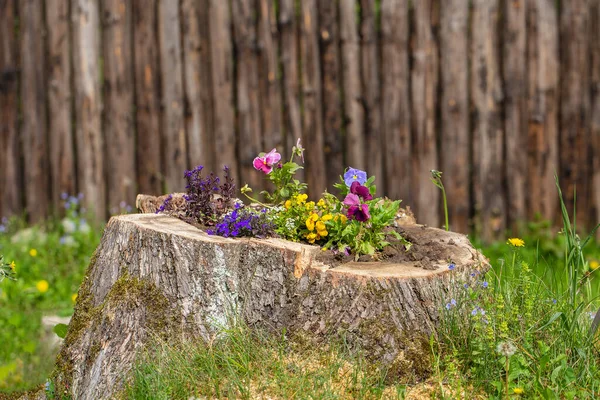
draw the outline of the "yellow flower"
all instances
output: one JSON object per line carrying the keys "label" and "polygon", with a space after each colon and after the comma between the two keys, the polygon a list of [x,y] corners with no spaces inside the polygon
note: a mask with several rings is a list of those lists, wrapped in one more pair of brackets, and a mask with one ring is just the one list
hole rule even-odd
{"label": "yellow flower", "polygon": [[513,246],[514,247],[524,247],[525,243],[522,239],[518,238],[509,238],[507,242],[507,244],[509,244]]}
{"label": "yellow flower", "polygon": [[318,235],[314,233],[310,233],[306,235],[306,239],[307,239],[309,243],[314,243],[315,241],[318,237]]}
{"label": "yellow flower", "polygon": [[342,223],[346,223],[347,221],[347,217],[345,215],[341,214],[340,215],[340,219]]}
{"label": "yellow flower", "polygon": [[523,393],[524,391],[524,389],[519,387],[517,387],[513,389],[513,393],[519,395]]}
{"label": "yellow flower", "polygon": [[34,248],[33,248],[29,250],[29,255],[32,257],[36,257],[38,254],[37,250]]}
{"label": "yellow flower", "polygon": [[77,299],[78,295],[79,294],[74,293],[76,294],[72,294],[71,299],[73,303],[75,303]]}
{"label": "yellow flower", "polygon": [[325,201],[323,200],[325,199],[320,199],[317,203],[318,206],[322,208],[325,208],[327,205]]}
{"label": "yellow flower", "polygon": [[306,206],[306,210],[310,210],[314,209],[315,203],[313,201],[309,201],[311,202],[306,203],[305,208]]}
{"label": "yellow flower", "polygon": [[9,265],[12,271],[15,271],[16,265],[14,261],[14,259]]}
{"label": "yellow flower", "polygon": [[328,235],[328,231],[326,230],[318,230],[317,232],[320,237],[326,237]]}
{"label": "yellow flower", "polygon": [[35,285],[37,289],[40,293],[45,293],[49,288],[49,283],[45,280],[41,280],[35,283],[37,284]]}
{"label": "yellow flower", "polygon": [[317,221],[316,224],[316,228],[319,232],[320,231],[326,230],[326,227],[324,222],[322,221]]}
{"label": "yellow flower", "polygon": [[598,261],[594,260],[592,261],[590,261],[589,265],[592,270],[596,270],[597,269],[600,267],[600,263]]}
{"label": "yellow flower", "polygon": [[298,204],[302,204],[307,200],[308,196],[305,194],[299,194],[298,196],[297,194],[296,200]]}
{"label": "yellow flower", "polygon": [[315,227],[315,223],[312,218],[312,216],[306,220],[306,226],[309,231],[313,231]]}
{"label": "yellow flower", "polygon": [[292,203],[290,200],[286,200],[285,204],[285,208],[288,209],[291,207]]}
{"label": "yellow flower", "polygon": [[327,215],[323,215],[321,218],[322,221],[327,221],[332,219],[334,217],[330,214],[325,214]]}

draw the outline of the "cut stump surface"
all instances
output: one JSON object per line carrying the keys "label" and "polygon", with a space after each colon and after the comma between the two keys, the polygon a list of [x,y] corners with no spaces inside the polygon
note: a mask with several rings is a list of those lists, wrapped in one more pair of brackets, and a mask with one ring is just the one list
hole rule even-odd
{"label": "cut stump surface", "polygon": [[[350,343],[360,348],[373,360],[391,366],[406,367],[406,353],[410,347],[430,334],[438,322],[440,307],[448,290],[475,270],[488,268],[488,262],[471,245],[466,236],[413,224],[402,227],[414,244],[423,247],[436,244],[436,254],[428,257],[433,269],[419,268],[419,261],[396,264],[381,262],[350,262],[333,267],[318,260],[319,247],[275,239],[234,239],[212,236],[178,219],[163,215],[147,214],[131,214],[112,218],[107,225],[101,242],[92,259],[81,288],[67,336],[57,360],[55,375],[57,385],[77,399],[95,399],[112,398],[121,390],[125,378],[133,365],[135,352],[154,337],[210,340],[236,314],[252,327],[278,332],[285,328],[288,333],[320,341],[343,333]],[[452,270],[447,269],[450,260],[457,266]]]}

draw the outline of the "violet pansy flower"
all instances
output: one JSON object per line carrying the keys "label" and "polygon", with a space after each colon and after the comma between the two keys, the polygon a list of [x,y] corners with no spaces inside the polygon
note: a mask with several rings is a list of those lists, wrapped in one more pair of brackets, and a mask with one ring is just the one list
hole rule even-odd
{"label": "violet pansy flower", "polygon": [[357,195],[365,201],[374,199],[370,193],[369,189],[365,186],[361,185],[358,181],[353,181],[350,187],[350,193]]}
{"label": "violet pansy flower", "polygon": [[254,159],[253,164],[254,168],[268,174],[273,170],[273,166],[281,160],[281,154],[277,152],[275,148],[270,151],[270,152],[265,154],[263,153]]}
{"label": "violet pansy flower", "polygon": [[347,215],[347,219],[355,219],[361,222],[367,221],[370,217],[368,206],[367,204],[361,204],[360,199],[356,194],[351,193],[346,196],[343,202],[344,205],[348,206]]}
{"label": "violet pansy flower", "polygon": [[346,186],[350,187],[355,181],[362,185],[367,181],[367,175],[365,171],[360,170],[353,168],[350,167],[344,174],[343,178],[346,185]]}

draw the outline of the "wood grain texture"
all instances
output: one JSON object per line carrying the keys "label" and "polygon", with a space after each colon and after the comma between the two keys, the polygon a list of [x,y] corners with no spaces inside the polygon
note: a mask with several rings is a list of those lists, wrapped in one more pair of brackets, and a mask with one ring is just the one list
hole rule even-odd
{"label": "wood grain texture", "polygon": [[133,35],[134,45],[135,117],[137,135],[136,150],[137,183],[139,192],[157,195],[163,193],[162,180],[163,182],[161,154],[160,91],[160,70],[157,43],[158,43],[157,22],[157,5],[156,0],[132,0],[134,31]]}
{"label": "wood grain texture", "polygon": [[61,0],[45,0],[48,62],[47,67],[48,111],[48,128],[51,186],[51,203],[56,211],[65,210],[60,206],[62,201],[61,194],[66,193],[72,195],[77,194],[76,180],[75,157],[72,118],[73,120],[72,105],[73,96],[71,83],[72,73],[70,53],[71,49],[70,24],[71,20],[69,2]]}
{"label": "wood grain texture", "polygon": [[363,132],[365,145],[364,150],[367,156],[366,167],[368,175],[377,177],[375,183],[379,186],[377,195],[381,195],[384,183],[382,145],[381,90],[380,60],[377,12],[375,0],[361,0],[360,4],[361,10],[360,33],[360,53],[361,87],[364,111],[364,127]]}
{"label": "wood grain texture", "polygon": [[[368,361],[389,366],[391,377],[405,359],[404,354],[415,342],[427,349],[417,354],[424,357],[429,354],[428,338],[440,321],[439,305],[449,291],[462,291],[462,282],[473,272],[485,272],[489,267],[487,261],[472,247],[466,236],[419,225],[408,225],[404,229],[418,247],[433,241],[440,251],[430,259],[437,269],[427,270],[417,267],[415,262],[396,264],[374,262],[327,265],[315,260],[319,247],[275,239],[235,239],[210,236],[176,218],[151,214],[133,214],[112,218],[107,225],[100,244],[87,270],[85,279],[79,291],[74,315],[57,361],[56,390],[78,399],[112,399],[123,388],[124,378],[133,367],[136,351],[156,337],[175,342],[180,339],[210,341],[225,328],[229,327],[231,310],[235,309],[240,319],[250,327],[280,335],[284,329],[293,339],[297,335],[315,344],[343,336],[349,345],[368,354]],[[451,271],[447,267],[447,259],[452,259],[457,267]]]}
{"label": "wood grain texture", "polygon": [[479,166],[473,173],[473,181],[475,197],[475,226],[478,237],[487,242],[504,239],[506,224],[506,200],[503,189],[504,155],[503,149],[504,137],[504,129],[501,117],[503,95],[499,59],[497,51],[499,44],[497,31],[499,20],[499,3],[495,0],[474,0],[472,6],[472,30],[478,34],[473,36],[471,43],[471,67],[470,72],[473,133],[473,162]]}
{"label": "wood grain texture", "polygon": [[470,142],[469,137],[470,127],[469,118],[468,73],[468,31],[469,11],[468,2],[461,0],[445,0],[441,2],[440,38],[441,99],[441,170],[444,175],[444,182],[448,198],[450,226],[452,230],[465,233],[469,231],[470,206],[469,151]]}
{"label": "wood grain texture", "polygon": [[44,42],[38,39],[42,36],[44,23],[43,14],[43,8],[34,0],[19,0],[19,15],[21,35],[20,45],[22,66],[20,91],[22,106],[22,124],[21,128],[24,162],[24,178],[25,211],[30,222],[36,223],[42,221],[49,213],[49,199],[48,194],[50,189],[49,180],[49,163],[47,131],[47,118],[46,101],[47,95],[45,71],[46,60],[44,46]]}
{"label": "wood grain texture", "polygon": [[18,17],[16,0],[0,0],[0,188],[0,218],[21,214],[23,208],[22,195],[23,191],[21,174],[22,168],[20,164],[21,154],[19,143],[18,117],[19,113],[19,94],[18,90],[19,72],[19,64],[18,47],[19,41],[14,24],[14,20]]}
{"label": "wood grain texture", "polygon": [[339,176],[344,174],[344,146],[342,94],[342,81],[340,61],[340,39],[338,1],[318,1],[318,7],[321,74],[323,95],[322,99],[323,131],[323,140],[324,144],[323,151],[325,155],[325,168],[324,173],[326,177],[327,190],[334,193],[333,184],[339,182]]}
{"label": "wood grain texture", "polygon": [[525,220],[527,216],[527,201],[531,201],[527,185],[527,152],[523,150],[527,148],[527,77],[526,46],[527,42],[526,17],[527,5],[525,0],[503,0],[501,5],[503,12],[502,32],[503,38],[502,54],[504,86],[504,127],[506,147],[506,161],[504,171],[504,176],[507,181],[506,190],[508,226],[512,228],[514,233],[518,232],[517,222]]}
{"label": "wood grain texture", "polygon": [[527,176],[528,197],[527,216],[530,219],[541,217],[547,220],[556,220],[558,211],[558,201],[554,176],[558,171],[558,141],[559,125],[558,121],[559,71],[559,58],[558,13],[553,0],[536,0],[527,3],[527,71],[528,91]]}
{"label": "wood grain texture", "polygon": [[319,54],[317,6],[315,0],[301,1],[300,47],[302,71],[303,127],[303,133],[302,138],[306,146],[310,146],[312,150],[305,153],[306,169],[305,173],[310,195],[315,198],[323,193],[327,185],[325,174],[322,173],[325,163],[323,132],[321,69]]}
{"label": "wood grain texture", "polygon": [[210,57],[214,104],[214,114],[213,125],[215,141],[217,169],[226,164],[230,167],[232,175],[236,182],[240,183],[240,178],[236,155],[236,144],[235,121],[233,94],[234,78],[230,11],[227,2],[219,0],[209,0]]}
{"label": "wood grain texture", "polygon": [[342,83],[343,93],[344,122],[346,158],[347,164],[355,168],[366,169],[366,161],[368,156],[365,150],[365,143],[363,131],[364,125],[364,115],[361,80],[360,43],[359,45],[358,24],[356,10],[357,0],[339,0],[340,18],[340,38]]}
{"label": "wood grain texture", "polygon": [[439,170],[438,159],[437,140],[438,120],[437,122],[439,71],[438,45],[433,31],[439,26],[439,0],[425,0],[414,3],[414,11],[415,27],[413,42],[411,81],[411,116],[413,135],[412,174],[412,189],[415,194],[414,211],[421,223],[436,227],[440,226],[440,189],[431,183],[431,170]]}
{"label": "wood grain texture", "polygon": [[104,109],[103,128],[106,141],[106,165],[111,167],[106,168],[108,193],[108,207],[111,214],[119,214],[123,202],[128,205],[133,205],[137,191],[136,182],[136,170],[135,149],[134,104],[133,88],[132,25],[132,7],[130,2],[126,0],[102,0],[103,65]]}
{"label": "wood grain texture", "polygon": [[560,115],[559,119],[560,125],[560,182],[566,205],[572,216],[575,196],[577,200],[577,221],[579,226],[591,225],[587,214],[590,205],[591,193],[591,153],[589,125],[591,104],[589,87],[590,83],[590,62],[589,43],[590,16],[589,9],[591,0],[573,0],[561,3],[560,14]]}
{"label": "wood grain texture", "polygon": [[72,0],[71,9],[73,20],[72,26],[73,44],[73,78],[75,98],[75,124],[77,163],[77,177],[79,190],[84,196],[84,204],[88,210],[94,210],[99,221],[103,221],[107,213],[104,151],[105,151],[101,117],[102,107],[102,94],[100,82],[99,60],[101,52],[100,45],[100,33],[99,4],[94,0]]}
{"label": "wood grain texture", "polygon": [[382,93],[383,147],[385,165],[384,172],[386,177],[385,184],[385,194],[390,198],[403,200],[403,205],[413,206],[414,200],[411,190],[411,122],[409,96],[409,60],[408,56],[409,22],[408,17],[409,5],[407,0],[383,0],[381,4],[381,29],[382,63],[381,67],[382,81]]}
{"label": "wood grain texture", "polygon": [[271,0],[258,0],[257,11],[258,15],[257,28],[257,45],[259,57],[258,69],[259,73],[259,84],[261,119],[263,145],[265,150],[276,148],[281,152],[285,148],[282,126],[282,103],[281,82],[279,58],[279,47],[277,21],[277,17],[275,13],[275,2]]}
{"label": "wood grain texture", "polygon": [[240,164],[241,185],[247,184],[256,191],[264,189],[264,174],[253,167],[253,160],[261,152],[269,152],[272,148],[262,148],[262,133],[259,84],[258,60],[256,26],[256,16],[251,0],[232,0],[232,18],[234,30],[234,36],[236,67],[236,116],[238,141],[242,144],[238,149],[238,160]]}
{"label": "wood grain texture", "polygon": [[181,17],[183,48],[183,59],[185,102],[185,115],[188,152],[188,164],[191,168],[201,164],[210,171],[216,171],[214,137],[212,130],[212,103],[211,99],[212,89],[210,79],[210,69],[207,0],[181,0]]}
{"label": "wood grain texture", "polygon": [[182,60],[181,37],[179,6],[179,0],[159,0],[158,7],[158,22],[159,56],[161,68],[162,108],[162,125],[163,167],[167,192],[179,191],[183,189],[185,185],[183,175],[187,167],[187,145],[185,128],[184,111],[183,69]]}
{"label": "wood grain texture", "polygon": [[[591,70],[591,108],[590,129],[592,152],[592,163],[591,167],[592,173],[592,199],[591,214],[593,223],[600,221],[600,46],[592,45],[591,50],[592,63]],[[600,2],[592,2],[591,17],[590,43],[600,43]],[[597,232],[597,240],[600,240],[600,232]]]}

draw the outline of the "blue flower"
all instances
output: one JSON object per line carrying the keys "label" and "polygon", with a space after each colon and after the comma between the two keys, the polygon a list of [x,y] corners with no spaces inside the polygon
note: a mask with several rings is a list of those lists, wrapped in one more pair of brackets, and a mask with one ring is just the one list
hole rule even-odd
{"label": "blue flower", "polygon": [[360,185],[363,185],[367,180],[367,175],[365,171],[364,171],[349,167],[347,171],[344,174],[344,180],[345,184],[349,187],[351,186],[353,182],[357,181]]}
{"label": "blue flower", "polygon": [[452,264],[449,264],[448,269],[451,270],[455,269],[455,267],[456,267],[454,263],[450,263]]}
{"label": "blue flower", "polygon": [[448,310],[455,306],[456,306],[457,303],[455,299],[451,299],[451,301],[450,302],[446,304],[446,309],[448,309]]}
{"label": "blue flower", "polygon": [[473,309],[471,313],[471,315],[475,316],[476,314],[477,316],[478,309],[477,307]]}
{"label": "blue flower", "polygon": [[468,284],[466,283],[463,285],[466,290],[468,288]]}
{"label": "blue flower", "polygon": [[487,281],[484,281],[482,284],[482,285],[484,288],[488,288],[489,285]]}

